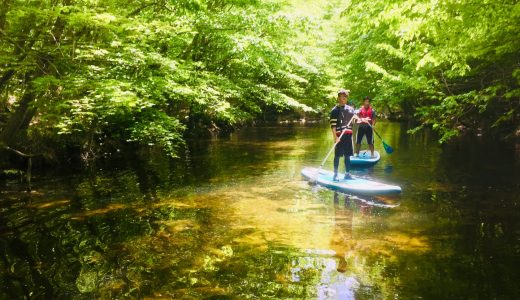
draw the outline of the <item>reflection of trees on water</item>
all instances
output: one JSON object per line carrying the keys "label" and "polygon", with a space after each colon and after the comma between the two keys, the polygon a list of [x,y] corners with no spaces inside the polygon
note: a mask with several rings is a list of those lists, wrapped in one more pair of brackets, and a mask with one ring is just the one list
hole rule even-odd
{"label": "reflection of trees on water", "polygon": [[[0,275],[4,282],[9,281],[8,289],[0,291],[0,296],[12,298],[34,291],[41,297],[85,296],[106,298],[121,297],[170,296],[181,297],[185,296],[198,297],[214,295],[255,295],[269,297],[290,297],[303,298],[330,294],[333,289],[351,293],[357,284],[352,275],[337,273],[337,259],[330,255],[302,253],[290,248],[279,251],[276,245],[267,244],[267,248],[251,248],[246,244],[233,244],[234,238],[253,235],[254,229],[233,228],[230,207],[210,194],[180,193],[177,199],[160,198],[150,202],[149,194],[155,193],[153,184],[142,184],[143,177],[163,176],[128,170],[118,172],[97,172],[76,181],[73,193],[63,192],[63,196],[52,194],[39,196],[24,210],[16,209],[10,214],[0,214],[7,224],[16,223],[21,225],[15,234],[18,240],[10,238],[2,240],[4,261]],[[299,259],[302,265],[306,259],[316,262],[312,268],[304,268],[295,274],[301,281],[281,279],[284,267]],[[338,236],[344,226],[351,226],[353,211],[348,209],[350,202],[341,200],[344,204],[336,209]],[[317,290],[312,282],[322,282]],[[324,273],[329,273],[327,281],[322,278]],[[346,281],[350,288],[345,288]]]}
{"label": "reflection of trees on water", "polygon": [[[73,190],[59,190],[51,182],[38,187],[43,193],[24,194],[27,201],[20,201],[20,194],[12,194],[13,200],[1,202],[0,220],[2,224],[0,235],[0,299],[16,299],[22,297],[50,298],[86,296],[98,298],[125,297],[136,297],[149,294],[163,284],[157,275],[166,273],[162,270],[164,260],[183,261],[189,264],[198,259],[197,254],[191,252],[195,240],[190,238],[197,234],[197,226],[188,225],[170,234],[170,239],[165,241],[164,235],[165,229],[161,222],[176,220],[194,220],[187,223],[200,224],[212,231],[211,224],[206,223],[213,218],[201,207],[183,209],[169,206],[157,207],[149,201],[156,197],[156,175],[146,163],[143,168],[135,171],[108,172],[96,171],[72,183]],[[171,242],[175,240],[191,240],[190,245]]]}
{"label": "reflection of trees on water", "polygon": [[[425,160],[419,155],[410,156],[423,142],[419,139],[401,146],[391,159],[404,155],[412,167],[398,167],[393,175],[415,181],[400,198],[360,197],[322,190],[313,194],[304,187],[279,184],[290,167],[299,172],[298,163],[281,164],[277,159],[295,148],[292,142],[252,143],[248,146],[234,145],[215,146],[206,154],[214,169],[201,180],[206,184],[214,178],[227,183],[232,176],[252,178],[250,184],[221,187],[226,192],[214,193],[215,182],[195,188],[184,184],[192,182],[185,166],[154,158],[151,162],[141,158],[117,171],[96,171],[82,177],[70,178],[70,182],[50,182],[44,187],[36,185],[35,189],[44,193],[18,194],[1,191],[0,212],[0,299],[37,298],[175,298],[234,297],[241,299],[255,296],[262,299],[364,298],[369,299],[413,298],[418,295],[428,299],[506,298],[520,293],[516,278],[520,278],[518,271],[518,240],[519,217],[513,208],[518,202],[513,194],[516,190],[504,184],[492,188],[488,185],[461,187],[453,183],[458,170],[419,173],[416,162]],[[228,200],[244,197],[252,204],[244,205],[243,216],[250,217],[254,213],[263,221],[239,227],[233,218],[236,214]],[[283,210],[267,210],[291,197],[301,200],[303,204],[294,211],[294,204]],[[270,182],[257,175],[272,167],[267,163],[277,164],[284,174],[279,177],[269,175]],[[291,239],[266,240],[265,234],[293,235],[299,240],[291,244]],[[305,249],[306,237],[320,239],[315,249]],[[224,155],[227,150],[245,150],[242,156]],[[435,150],[425,168],[438,164]],[[313,157],[315,151],[308,151],[299,157]],[[448,173],[446,183],[437,178]],[[467,185],[464,176],[459,181]]]}

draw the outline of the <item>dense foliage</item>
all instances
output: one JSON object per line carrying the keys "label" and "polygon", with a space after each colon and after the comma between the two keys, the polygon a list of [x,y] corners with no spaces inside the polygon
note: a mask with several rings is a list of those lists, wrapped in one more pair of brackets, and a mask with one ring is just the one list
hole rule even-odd
{"label": "dense foliage", "polygon": [[0,17],[0,71],[2,144],[32,152],[48,152],[60,148],[79,148],[85,157],[91,157],[102,149],[128,142],[158,146],[174,157],[185,133],[196,134],[229,128],[257,118],[264,112],[295,111],[301,113],[314,111],[310,104],[323,102],[323,86],[328,80],[313,57],[298,54],[298,49],[306,43],[300,36],[315,26],[310,20],[282,13],[282,5],[265,1],[198,1],[194,0],[172,1],[155,0],[145,1],[89,1],[61,0],[17,1],[3,1]]}
{"label": "dense foliage", "polygon": [[0,148],[10,147],[28,153],[43,153],[53,157],[59,151],[68,150],[87,158],[118,149],[123,145],[157,146],[174,157],[186,137],[228,130],[259,119],[272,120],[283,112],[302,117],[309,112],[325,112],[334,101],[331,92],[341,86],[351,89],[355,103],[364,95],[375,97],[377,110],[388,114],[416,120],[420,126],[431,126],[441,133],[441,141],[446,141],[464,131],[504,133],[509,136],[516,131],[520,120],[518,83],[520,79],[519,63],[520,5],[514,1],[430,0],[320,1],[228,0],[149,0],[145,1],[35,0],[5,0],[0,7]]}
{"label": "dense foliage", "polygon": [[441,133],[441,141],[446,141],[464,131],[504,133],[512,134],[520,122],[520,41],[520,4],[516,1],[430,0],[391,0],[357,1],[345,1],[341,36],[335,49],[338,59],[344,66],[343,79],[358,96],[369,94],[375,97],[387,113],[402,114],[420,121],[422,125],[429,125]]}

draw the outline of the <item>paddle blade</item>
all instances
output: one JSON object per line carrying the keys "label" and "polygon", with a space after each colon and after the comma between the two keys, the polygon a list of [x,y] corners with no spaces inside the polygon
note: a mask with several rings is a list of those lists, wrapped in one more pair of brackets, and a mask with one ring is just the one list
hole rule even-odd
{"label": "paddle blade", "polygon": [[382,140],[383,146],[384,148],[386,153],[389,154],[393,153],[394,150],[393,149],[390,145],[387,144],[383,141]]}

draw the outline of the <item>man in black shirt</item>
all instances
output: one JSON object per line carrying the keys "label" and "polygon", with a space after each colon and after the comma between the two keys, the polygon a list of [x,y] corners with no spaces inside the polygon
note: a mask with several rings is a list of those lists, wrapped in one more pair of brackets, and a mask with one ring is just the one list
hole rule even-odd
{"label": "man in black shirt", "polygon": [[[353,155],[352,138],[352,129],[351,120],[355,115],[354,108],[348,105],[347,104],[350,91],[342,89],[338,91],[338,104],[334,107],[330,113],[330,125],[334,140],[337,144],[335,148],[334,165],[334,175],[333,180],[338,182],[338,170],[340,157],[344,156],[345,170],[344,179],[351,179],[350,170],[350,156]],[[340,136],[343,131],[343,134],[340,140]]]}

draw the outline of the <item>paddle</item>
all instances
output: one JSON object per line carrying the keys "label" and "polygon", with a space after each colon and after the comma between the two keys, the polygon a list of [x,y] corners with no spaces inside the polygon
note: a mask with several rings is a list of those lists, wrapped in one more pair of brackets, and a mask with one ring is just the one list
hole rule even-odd
{"label": "paddle", "polygon": [[381,140],[386,153],[389,154],[393,153],[393,148],[385,142],[375,129],[370,123],[365,123],[367,124],[371,127],[373,131]]}
{"label": "paddle", "polygon": [[[337,144],[341,141],[341,138],[346,131],[347,130],[342,130],[342,131],[337,141],[338,142],[335,142],[333,146],[329,151],[326,156],[321,163],[319,168],[315,174],[315,176],[308,181],[311,183],[316,183],[317,177],[326,161],[332,152],[335,148]],[[348,127],[354,119],[360,119],[355,114],[350,120],[345,127]]]}

